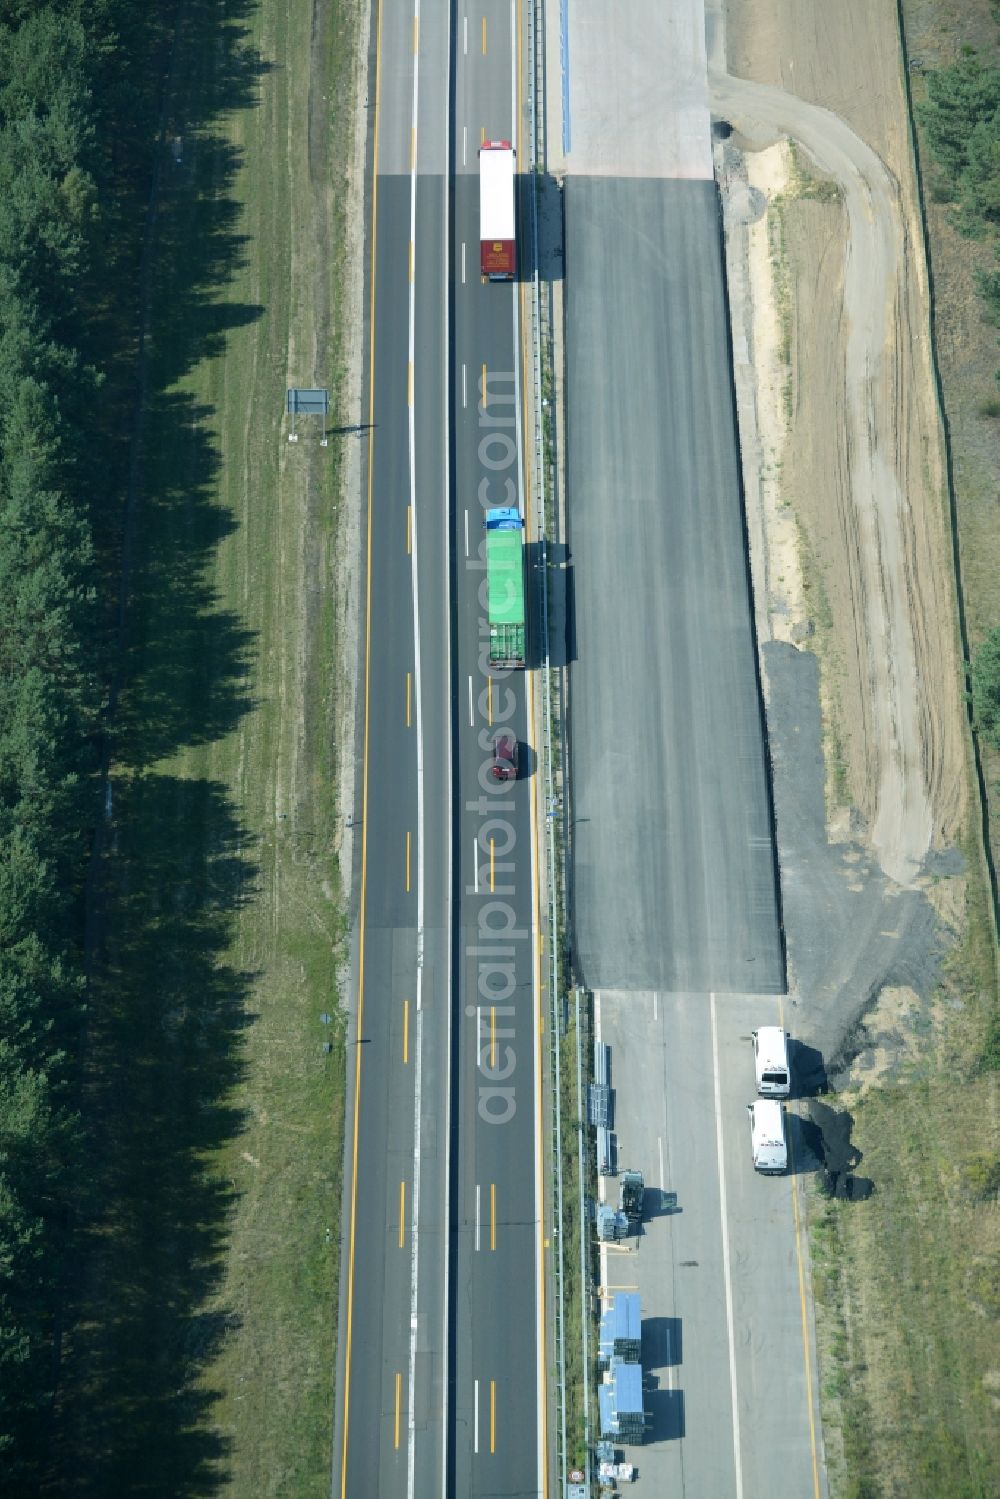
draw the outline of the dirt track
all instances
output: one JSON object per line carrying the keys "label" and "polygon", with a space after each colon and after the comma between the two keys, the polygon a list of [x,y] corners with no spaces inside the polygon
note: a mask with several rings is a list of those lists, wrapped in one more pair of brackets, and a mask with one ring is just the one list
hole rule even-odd
{"label": "dirt track", "polygon": [[[732,125],[745,152],[756,152],[785,137],[795,143],[801,164],[836,187],[824,196],[838,211],[809,202],[798,217],[790,307],[752,310],[757,337],[767,322],[790,318],[795,332],[788,350],[792,399],[774,430],[775,402],[758,391],[763,444],[780,466],[782,490],[796,511],[829,604],[833,650],[825,675],[825,693],[852,803],[862,813],[867,841],[886,876],[898,886],[918,886],[927,851],[954,841],[964,814],[962,721],[940,427],[929,360],[927,290],[892,5],[848,3],[831,19],[828,7],[799,0],[756,0],[729,8],[726,60],[716,54],[711,79],[713,111]],[[731,76],[736,70],[753,74],[755,82]]]}

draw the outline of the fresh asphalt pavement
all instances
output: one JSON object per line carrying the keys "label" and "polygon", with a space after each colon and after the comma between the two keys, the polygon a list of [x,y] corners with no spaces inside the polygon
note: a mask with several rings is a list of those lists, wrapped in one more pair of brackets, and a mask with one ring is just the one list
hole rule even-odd
{"label": "fresh asphalt pavement", "polygon": [[[520,435],[516,287],[481,285],[478,270],[478,145],[482,135],[514,139],[511,9],[491,2],[483,29],[450,31],[446,10],[421,19],[416,173],[409,173],[415,74],[411,12],[385,5],[374,45],[379,47],[377,230],[374,261],[370,551],[371,574],[361,666],[366,712],[358,970],[363,1003],[348,1131],[344,1266],[333,1480],[334,1495],[524,1495],[540,1491],[538,1275],[536,940],[527,678],[520,672],[489,682],[483,658],[482,508],[520,498]],[[517,730],[526,778],[501,789],[487,777],[491,733],[501,722]]]}
{"label": "fresh asphalt pavement", "polygon": [[717,195],[714,182],[571,177],[566,182],[568,531],[573,577],[571,726],[574,945],[579,972],[588,987],[776,992],[784,986],[783,955],[762,720],[754,646],[731,384]]}

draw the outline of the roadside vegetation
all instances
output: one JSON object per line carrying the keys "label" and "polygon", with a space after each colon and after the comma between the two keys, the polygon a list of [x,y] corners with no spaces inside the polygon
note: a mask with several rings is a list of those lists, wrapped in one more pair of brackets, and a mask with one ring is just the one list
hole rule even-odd
{"label": "roadside vegetation", "polygon": [[353,747],[342,744],[347,690],[338,669],[346,616],[337,567],[347,438],[285,444],[281,418],[287,383],[330,385],[334,426],[346,426],[346,190],[353,149],[359,9],[352,1],[292,8],[271,0],[195,0],[151,6],[128,0],[0,0],[0,930],[0,1488],[13,1494],[316,1495],[329,1493],[345,1069],[338,977],[346,953],[336,785]]}
{"label": "roadside vegetation", "polygon": [[862,1205],[810,1196],[811,1250],[818,1317],[825,1445],[836,1499],[913,1495],[982,1499],[1000,1492],[1000,1029],[993,873],[982,857],[979,790],[986,790],[986,844],[996,859],[1000,810],[1000,531],[997,520],[1000,467],[995,326],[1000,318],[1000,34],[1000,6],[981,0],[947,10],[929,0],[902,0],[933,287],[936,350],[949,437],[960,589],[970,657],[969,698],[983,775],[980,781],[970,752],[968,774],[973,806],[964,842],[964,907],[954,913],[956,943],[943,958],[937,991],[894,1078],[843,1096],[876,1193]]}

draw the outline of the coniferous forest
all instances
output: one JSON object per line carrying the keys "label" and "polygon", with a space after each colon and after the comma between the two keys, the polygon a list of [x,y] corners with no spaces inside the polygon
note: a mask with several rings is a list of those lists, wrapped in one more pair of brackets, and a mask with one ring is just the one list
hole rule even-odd
{"label": "coniferous forest", "polygon": [[7,1493],[28,1488],[45,1443],[58,1376],[60,1295],[72,1254],[73,1226],[87,1145],[77,1109],[80,1059],[86,1035],[88,867],[101,812],[100,767],[109,747],[107,713],[119,609],[122,522],[128,489],[128,442],[134,417],[143,235],[156,149],[159,84],[167,61],[161,31],[171,7],[121,0],[0,0],[0,1461]]}

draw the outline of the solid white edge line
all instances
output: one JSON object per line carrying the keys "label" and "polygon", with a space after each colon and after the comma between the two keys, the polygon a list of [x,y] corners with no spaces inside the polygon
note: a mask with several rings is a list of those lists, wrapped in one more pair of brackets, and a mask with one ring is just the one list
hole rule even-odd
{"label": "solid white edge line", "polygon": [[474,1452],[478,1455],[479,1447],[479,1380],[475,1378],[474,1383]]}
{"label": "solid white edge line", "polygon": [[[469,513],[467,508],[464,513],[465,558],[469,557]],[[470,682],[471,684],[471,675]]]}
{"label": "solid white edge line", "polygon": [[[450,525],[452,495],[449,488],[450,414],[451,384],[448,281],[451,273],[452,249],[449,239],[449,192],[442,193],[442,243],[445,248],[440,267],[444,336],[442,343],[441,387],[443,392],[443,453],[445,461],[445,502],[441,509],[441,554],[447,563],[451,546]],[[453,927],[452,887],[453,875],[452,838],[445,838],[445,922],[446,948],[445,1001],[447,1013],[446,1028],[446,1085],[444,1089],[444,1140],[451,1140],[451,1075],[454,1046],[452,931]],[[450,1276],[450,1252],[446,1240],[444,1260],[441,1343],[443,1370],[441,1385],[441,1499],[448,1499],[448,1469],[450,1398],[450,1371],[448,1359]],[[450,592],[450,569],[446,564],[445,574],[443,631],[446,677],[450,692],[452,599]],[[449,93],[446,89],[443,116],[442,155],[444,163],[449,163],[453,128]],[[446,1150],[443,1221],[447,1235],[450,1223],[450,1177]],[[446,828],[453,827],[454,805],[454,784],[450,772],[447,777],[446,802]],[[453,766],[452,714],[445,712],[446,765]],[[446,24],[447,54],[451,51],[452,9],[448,7]]]}
{"label": "solid white edge line", "polygon": [[[536,1232],[535,1236],[536,1288],[535,1302],[537,1356],[536,1360],[537,1428],[537,1479],[539,1496],[545,1493],[545,1454],[542,1438],[546,1417],[544,1405],[546,1398],[546,1329],[544,1325],[543,1284],[544,1265],[542,1247],[544,1216],[542,1141],[538,1138],[534,1154]],[[541,1032],[542,1004],[539,977],[539,966],[532,956],[532,978],[534,1006],[534,1031],[532,1049],[535,1094],[534,1099],[536,1124],[542,1087],[541,1064]],[[538,906],[536,894],[539,879],[536,839],[533,829],[529,840],[531,848],[531,872],[532,924],[536,917]],[[529,674],[525,673],[525,710],[527,714],[528,680]],[[515,365],[520,363],[516,356]]]}
{"label": "solid white edge line", "polygon": [[[408,409],[408,459],[411,512],[411,562],[414,657],[417,807],[416,1020],[414,1082],[414,1174],[411,1215],[410,1318],[408,1373],[407,1499],[415,1499],[415,1373],[419,1316],[419,1238],[422,1076],[422,981],[424,933],[424,783],[418,545],[418,513],[416,503],[415,446],[415,415],[416,393],[414,384]],[[415,371],[415,317],[416,251],[414,247],[414,274],[408,289],[408,367]],[[415,152],[410,169],[410,241],[416,248],[417,161]],[[412,136],[416,141],[419,115],[419,50],[414,53],[411,117]],[[419,37],[420,0],[414,0],[414,34]]]}
{"label": "solid white edge line", "polygon": [[737,1499],[743,1498],[740,1431],[735,1360],[735,1337],[728,1234],[728,1222],[722,1123],[721,1082],[718,1063],[715,993],[711,992],[710,1000],[711,1037],[716,1120],[716,1135],[720,1196],[721,1227],[730,1373],[730,1384],[733,1424],[733,1443]]}
{"label": "solid white edge line", "polygon": [[479,894],[479,875],[478,842],[474,839],[473,861],[474,877],[474,894]]}
{"label": "solid white edge line", "polygon": [[469,715],[470,727],[474,727],[473,689],[473,681],[471,673],[468,678],[469,688]]}
{"label": "solid white edge line", "polygon": [[517,31],[516,0],[510,0],[510,33],[512,41],[511,54],[511,118],[512,122],[511,140],[516,153],[520,143],[517,133],[518,112],[517,101],[517,69],[516,64],[519,42]]}

